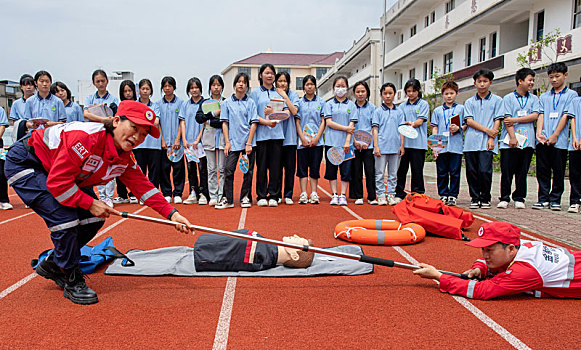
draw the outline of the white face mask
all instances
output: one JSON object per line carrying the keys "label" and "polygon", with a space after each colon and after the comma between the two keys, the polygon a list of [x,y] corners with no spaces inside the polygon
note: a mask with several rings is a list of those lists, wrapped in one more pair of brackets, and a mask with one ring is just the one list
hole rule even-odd
{"label": "white face mask", "polygon": [[334,89],[334,92],[337,97],[341,98],[345,96],[347,92],[347,88],[341,87],[339,87]]}

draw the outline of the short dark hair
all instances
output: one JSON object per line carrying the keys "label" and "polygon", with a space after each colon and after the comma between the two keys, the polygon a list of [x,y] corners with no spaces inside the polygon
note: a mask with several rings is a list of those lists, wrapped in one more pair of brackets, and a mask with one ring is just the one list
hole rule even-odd
{"label": "short dark hair", "polygon": [[452,80],[448,80],[442,84],[441,91],[442,94],[446,89],[451,89],[455,91],[457,93],[459,92],[459,88],[457,83],[456,82]]}
{"label": "short dark hair", "polygon": [[563,74],[568,72],[568,69],[566,64],[562,62],[556,62],[549,65],[549,67],[547,69],[547,74],[556,73],[563,73]]}
{"label": "short dark hair", "polygon": [[20,79],[19,85],[20,84],[21,86],[28,85],[34,85],[34,78],[29,74],[23,74]]}
{"label": "short dark hair", "polygon": [[167,82],[168,83],[172,86],[174,90],[177,88],[176,79],[170,76],[164,76],[166,77],[162,78],[161,85],[161,89],[163,92],[163,88]]}
{"label": "short dark hair", "polygon": [[390,82],[387,82],[383,84],[380,89],[380,95],[387,87],[392,88],[393,91],[396,92],[396,88],[394,84]]}
{"label": "short dark hair", "polygon": [[65,83],[58,81],[51,85],[50,90],[51,94],[55,95],[57,92],[57,87],[62,89],[66,91],[67,95],[67,98],[70,102],[72,95],[70,90]]}
{"label": "short dark hair", "polygon": [[104,77],[108,82],[108,78],[107,75],[105,71],[101,69],[96,69],[92,74],[92,82],[94,82],[95,78],[100,75]]}
{"label": "short dark hair", "polygon": [[276,71],[275,67],[271,64],[270,63],[266,63],[262,65],[259,70],[258,78],[260,85],[263,85],[262,77],[261,76],[264,71],[266,68],[270,68],[276,76]]}
{"label": "short dark hair", "polygon": [[188,80],[186,88],[186,95],[190,96],[189,95],[189,91],[192,86],[193,85],[195,84],[200,90],[201,93],[202,89],[202,84],[199,78],[195,77],[193,77]]}
{"label": "short dark hair", "polygon": [[280,77],[283,76],[286,78],[287,82],[287,87],[286,92],[288,93],[290,89],[290,75],[289,73],[285,71],[280,71],[282,72],[278,72],[275,76],[275,82],[277,82]]}
{"label": "short dark hair", "polygon": [[130,80],[124,80],[120,85],[119,93],[119,97],[120,101],[123,101],[127,99],[124,96],[124,91],[126,86],[129,86],[132,91],[133,95],[133,100],[135,101],[137,98],[135,87],[135,84]]}
{"label": "short dark hair", "polygon": [[234,79],[233,86],[235,88],[237,83],[241,77],[244,81],[247,85],[247,88],[249,88],[249,77],[246,73],[242,72],[239,72],[235,77]]}
{"label": "short dark hair", "polygon": [[34,77],[34,81],[36,82],[43,76],[47,76],[50,80],[52,83],[52,77],[49,72],[42,70],[36,73]]}
{"label": "short dark hair", "polygon": [[525,67],[520,69],[515,73],[515,78],[516,86],[520,85],[519,84],[519,81],[522,80],[524,81],[527,77],[527,76],[532,75],[530,76],[535,77],[536,74],[535,73],[532,69]]}
{"label": "short dark hair", "polygon": [[412,89],[418,92],[418,99],[421,99],[422,97],[421,85],[418,79],[409,79],[406,83],[404,87],[404,92],[406,92],[409,87],[414,88]]}
{"label": "short dark hair", "polygon": [[348,90],[349,86],[348,79],[347,77],[343,75],[338,75],[333,81],[332,87],[334,88],[336,84],[339,80],[344,80],[346,84]]}
{"label": "short dark hair", "polygon": [[209,82],[209,88],[208,92],[211,96],[211,87],[216,80],[221,86],[223,90],[225,86],[223,79],[220,75],[214,75],[210,77]]}
{"label": "short dark hair", "polygon": [[138,85],[140,89],[143,85],[148,85],[150,88],[151,92],[150,97],[153,96],[153,88],[152,83],[149,79],[145,78],[141,80],[140,80]]}
{"label": "short dark hair", "polygon": [[363,86],[366,91],[367,95],[366,99],[368,102],[370,95],[370,89],[368,85],[365,81],[359,81],[355,83],[353,87],[353,93],[355,93],[356,88],[359,86]]}
{"label": "short dark hair", "polygon": [[306,84],[309,80],[315,85],[315,89],[317,88],[317,84],[316,79],[314,76],[309,74],[310,75],[306,75],[303,79],[302,84],[303,91],[305,88]]}
{"label": "short dark hair", "polygon": [[[113,131],[115,128],[113,125],[113,118],[108,118],[104,121],[103,122],[106,133],[113,135]],[[121,121],[130,120],[125,116],[119,116],[120,120]]]}
{"label": "short dark hair", "polygon": [[479,77],[483,76],[491,81],[494,79],[494,74],[491,70],[487,69],[479,69],[473,76],[473,80],[476,81]]}

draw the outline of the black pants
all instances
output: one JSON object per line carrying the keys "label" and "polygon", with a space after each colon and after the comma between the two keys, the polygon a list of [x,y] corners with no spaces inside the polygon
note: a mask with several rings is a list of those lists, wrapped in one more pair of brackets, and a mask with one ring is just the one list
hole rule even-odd
{"label": "black pants", "polygon": [[[191,161],[187,161],[188,171],[188,177],[190,189],[190,193],[195,192],[198,197],[201,193],[209,200],[208,180],[207,159],[206,157],[202,157],[198,163]],[[198,170],[199,172],[199,182],[198,179]]]}
{"label": "black pants", "polygon": [[141,149],[134,149],[133,152],[137,162],[143,173],[147,175],[151,183],[157,188],[158,188],[160,184],[160,180],[161,158],[164,154],[162,150],[154,149],[143,148]]}
{"label": "black pants", "polygon": [[[560,203],[562,194],[564,190],[564,179],[567,157],[567,150],[555,148],[554,146],[547,146],[539,143],[536,147],[536,166],[538,186],[538,202]],[[552,187],[551,185],[551,172],[553,177]]]}
{"label": "black pants", "polygon": [[459,193],[462,158],[462,154],[447,152],[439,154],[436,160],[437,172],[437,180],[438,194],[442,197],[452,197],[457,198]]}
{"label": "black pants", "polygon": [[365,149],[360,151],[356,150],[354,151],[355,157],[351,166],[351,179],[349,187],[349,198],[354,199],[358,199],[363,198],[363,172],[365,172],[367,196],[368,201],[376,200],[375,175],[375,159],[372,149]]}
{"label": "black pants", "polygon": [[571,190],[570,193],[570,205],[577,204],[581,203],[581,150],[576,151],[569,151],[569,178]]}
{"label": "black pants", "polygon": [[[161,155],[161,179],[160,183],[162,195],[166,197],[171,196],[175,197],[178,196],[182,196],[185,183],[185,160],[183,159],[177,162],[171,162],[167,157],[164,151]],[[172,189],[172,177],[173,179],[173,192]],[[171,173],[173,169],[173,175]]]}
{"label": "black pants", "polygon": [[9,203],[7,179],[4,172],[4,168],[5,162],[4,160],[0,160],[0,203]]}
{"label": "black pants", "polygon": [[[236,169],[238,166],[238,161],[240,156],[245,151],[232,151],[226,156],[224,173],[225,174],[223,194],[229,204],[233,204],[233,188],[234,176]],[[240,200],[247,196],[252,201],[251,191],[252,187],[252,182],[256,152],[254,150],[248,155],[249,161],[249,170],[243,177],[243,181],[240,196]]]}
{"label": "black pants", "polygon": [[401,157],[397,175],[396,196],[401,199],[405,198],[406,194],[404,190],[406,182],[406,178],[408,170],[411,166],[411,192],[423,194],[425,191],[423,175],[423,171],[425,159],[425,152],[427,151],[421,149],[405,148],[405,154]]}
{"label": "black pants", "polygon": [[492,162],[494,153],[491,151],[473,151],[469,152],[465,152],[466,173],[470,196],[471,196],[472,202],[478,202],[489,203],[491,199],[492,173],[493,174]]}
{"label": "black pants", "polygon": [[[291,145],[282,146],[281,157],[281,171],[279,177],[279,183],[277,195],[277,198],[282,198],[281,193],[284,184],[284,198],[292,198],[294,189],[294,183],[296,168],[297,150],[297,146]],[[283,168],[284,170],[284,183],[283,181]]]}
{"label": "black pants", "polygon": [[500,200],[503,201],[510,202],[511,188],[512,181],[514,176],[515,182],[515,190],[512,194],[513,201],[524,202],[527,194],[527,175],[529,170],[530,164],[534,150],[530,147],[522,149],[516,148],[500,149],[500,155],[501,177]]}
{"label": "black pants", "polygon": [[280,184],[281,168],[282,144],[283,140],[266,140],[264,141],[256,141],[257,144],[255,148],[256,154],[256,186],[257,200],[266,199],[278,199],[280,194],[278,188]]}

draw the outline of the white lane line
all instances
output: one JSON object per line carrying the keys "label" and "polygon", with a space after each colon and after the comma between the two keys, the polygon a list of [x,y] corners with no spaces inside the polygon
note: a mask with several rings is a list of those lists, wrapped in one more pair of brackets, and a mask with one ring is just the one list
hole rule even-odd
{"label": "white lane line", "polygon": [[[31,280],[37,276],[38,276],[35,271],[29,275],[25,277],[11,286],[1,292],[0,293],[0,300],[24,285]],[[127,220],[127,218],[123,218],[104,229],[99,232],[89,243],[106,233],[117,226],[123,222]],[[135,215],[148,208],[149,207],[145,206],[134,212]]]}
{"label": "white lane line", "polygon": [[[487,315],[464,297],[456,296],[451,296],[461,305],[473,314],[478,319],[498,334],[515,348],[521,350],[530,349],[527,345],[493,320]],[[398,246],[391,246],[409,262],[415,265],[419,264],[419,262],[403,249]],[[355,213],[349,208],[345,206],[341,207],[359,220],[363,219],[362,217]],[[319,189],[328,196],[331,197],[330,193],[324,190],[322,187],[318,186]],[[490,222],[488,219],[480,218],[481,219]],[[439,284],[435,279],[434,281]]]}
{"label": "white lane line", "polygon": [[[237,277],[228,277],[224,291],[223,300],[216,330],[212,349],[217,350],[223,350],[227,348],[229,329],[234,300]],[[244,229],[245,224],[247,208],[243,208],[239,220],[238,229]]]}
{"label": "white lane line", "polygon": [[5,220],[1,222],[0,221],[0,225],[16,220],[26,216],[30,215],[34,213],[35,212],[31,211],[30,212],[16,217]]}

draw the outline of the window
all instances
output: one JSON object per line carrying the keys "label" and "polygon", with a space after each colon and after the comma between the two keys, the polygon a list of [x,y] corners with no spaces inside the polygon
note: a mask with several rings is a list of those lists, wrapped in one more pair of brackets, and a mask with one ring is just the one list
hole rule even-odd
{"label": "window", "polygon": [[428,16],[426,16],[424,20],[424,28],[428,27],[430,24],[430,17]]}
{"label": "window", "polygon": [[[537,41],[541,40],[544,32],[544,11],[541,11],[535,15],[535,41]],[[576,16],[574,25],[575,29],[581,23],[577,23],[577,21],[581,21],[576,11],[575,18]],[[581,1],[577,0],[576,2],[581,5]]]}
{"label": "window", "polygon": [[296,90],[303,90],[303,77],[296,77]]}
{"label": "window", "polygon": [[431,16],[431,23],[434,23],[436,19],[436,15],[435,11],[432,11]]}
{"label": "window", "polygon": [[449,13],[451,11],[455,8],[455,0],[450,0],[446,2],[445,7],[445,13]]}
{"label": "window", "polygon": [[447,74],[452,72],[453,58],[453,52],[450,52],[444,55],[444,74]]}
{"label": "window", "polygon": [[400,73],[398,79],[398,88],[399,90],[403,89],[403,73]]}
{"label": "window", "polygon": [[414,37],[412,36],[416,35],[417,31],[417,27],[415,24],[412,28],[411,26],[410,33],[410,37]]}
{"label": "window", "polygon": [[433,77],[434,73],[434,62],[435,61],[431,60],[429,62],[429,78],[431,79]]}
{"label": "window", "polygon": [[403,32],[400,36],[400,44],[404,42],[404,35]]}
{"label": "window", "polygon": [[251,78],[251,67],[238,67],[238,73],[246,73],[248,76],[250,80]]}
{"label": "window", "polygon": [[486,60],[486,38],[481,38],[479,42],[479,62],[482,62]]}
{"label": "window", "polygon": [[497,33],[495,32],[490,35],[490,46],[489,50],[490,54],[490,58],[492,58],[496,57],[497,53],[497,48],[496,50],[497,42]]}
{"label": "window", "polygon": [[278,69],[277,67],[277,72],[286,72],[290,74],[291,71],[290,68],[284,67],[279,67]]}
{"label": "window", "polygon": [[[573,27],[576,28],[581,27],[581,0],[575,0],[574,13],[574,20]],[[543,20],[544,18],[544,12],[543,14]]]}
{"label": "window", "polygon": [[409,79],[415,79],[415,68],[413,68],[409,70]]}
{"label": "window", "polygon": [[11,86],[6,86],[6,93],[10,93],[12,94],[16,93],[16,91],[15,87]]}
{"label": "window", "polygon": [[465,49],[465,66],[470,66],[472,63],[471,59],[472,53],[472,45],[471,43],[467,43]]}
{"label": "window", "polygon": [[13,104],[13,100],[12,99],[8,99],[8,108],[11,108]]}
{"label": "window", "polygon": [[428,80],[428,62],[424,62],[423,67],[423,80],[426,81]]}
{"label": "window", "polygon": [[328,70],[328,68],[324,67],[317,67],[316,70],[316,78],[317,80],[321,78]]}

